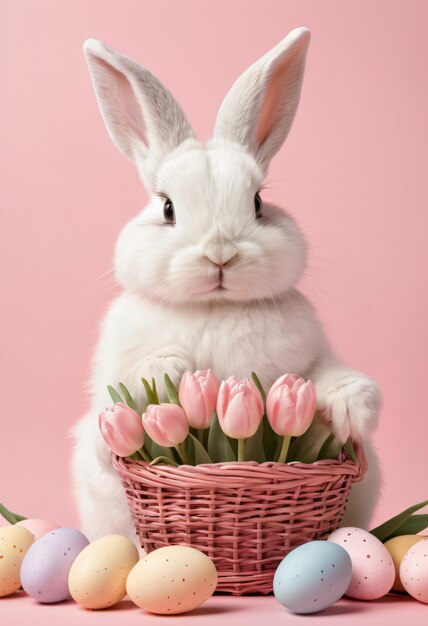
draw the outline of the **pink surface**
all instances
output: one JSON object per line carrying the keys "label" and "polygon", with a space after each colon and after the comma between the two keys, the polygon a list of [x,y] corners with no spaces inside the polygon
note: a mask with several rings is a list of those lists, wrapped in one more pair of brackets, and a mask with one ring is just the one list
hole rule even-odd
{"label": "pink surface", "polygon": [[[0,164],[1,178],[0,275],[3,296],[0,310],[2,405],[2,434],[0,438],[1,499],[13,510],[68,525],[77,523],[69,489],[69,427],[88,408],[85,386],[99,319],[116,289],[110,271],[113,245],[120,227],[143,206],[145,195],[132,165],[119,155],[109,139],[98,110],[81,48],[86,37],[96,37],[139,60],[159,76],[179,99],[201,138],[208,137],[221,99],[237,75],[296,26],[307,25],[313,32],[300,110],[287,143],[272,165],[265,197],[282,203],[294,213],[311,243],[311,264],[301,285],[316,305],[338,352],[350,362],[379,380],[386,400],[376,440],[384,470],[385,487],[377,511],[378,521],[426,497],[426,347],[428,338],[426,281],[428,214],[426,209],[427,113],[428,4],[423,0],[331,1],[169,0],[76,0],[67,3],[50,0],[1,0],[0,39]],[[34,609],[44,615],[84,615],[73,606]],[[279,620],[285,617],[271,600],[255,599],[253,607],[267,607]],[[23,612],[33,605],[29,599],[11,599],[4,604]],[[236,600],[218,599],[214,604],[237,606]],[[360,620],[361,612],[347,611],[348,620]],[[379,610],[392,612],[394,604],[379,604]],[[90,618],[106,620],[117,612]],[[219,618],[207,608],[206,619]],[[140,618],[136,610],[126,614]]]}
{"label": "pink surface", "polygon": [[316,623],[332,625],[361,626],[362,622],[366,626],[401,626],[405,623],[415,626],[425,626],[427,622],[427,605],[422,604],[406,596],[391,595],[377,601],[365,602],[342,600],[323,612],[307,616],[291,614],[275,600],[274,596],[236,598],[225,596],[216,596],[194,611],[185,615],[169,617],[152,615],[138,608],[127,598],[111,609],[99,611],[89,611],[81,608],[71,600],[55,605],[39,605],[36,601],[21,593],[1,600],[1,621],[7,626],[14,624],[25,624],[49,626],[79,626],[100,624],[104,625],[124,623],[128,626],[139,624],[146,626],[153,626],[163,624],[191,624],[218,625],[220,619],[224,626],[237,626],[243,624],[247,626],[259,626],[266,623],[271,626],[294,625],[302,626]]}

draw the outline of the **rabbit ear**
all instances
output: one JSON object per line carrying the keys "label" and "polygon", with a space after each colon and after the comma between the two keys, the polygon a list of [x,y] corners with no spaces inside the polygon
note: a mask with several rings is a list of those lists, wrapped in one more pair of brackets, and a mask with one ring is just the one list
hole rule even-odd
{"label": "rabbit ear", "polygon": [[214,131],[214,137],[220,137],[238,143],[250,151],[266,171],[270,160],[282,145],[291,127],[298,105],[303,77],[306,54],[310,38],[310,31],[305,28],[299,28],[290,32],[286,38],[249,68],[238,78],[226,96],[219,110]]}
{"label": "rabbit ear", "polygon": [[186,139],[195,136],[181,108],[172,95],[159,81],[154,75],[133,60],[113,50],[100,41],[89,38],[84,44],[84,52],[89,68],[98,103],[105,123],[112,140],[122,154],[134,161],[144,182],[151,188],[159,164],[168,153]]}

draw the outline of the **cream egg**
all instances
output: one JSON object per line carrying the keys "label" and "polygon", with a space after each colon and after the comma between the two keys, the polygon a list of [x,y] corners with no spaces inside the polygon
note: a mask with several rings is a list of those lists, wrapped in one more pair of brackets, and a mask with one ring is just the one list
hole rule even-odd
{"label": "cream egg", "polygon": [[0,597],[11,595],[21,587],[20,574],[21,563],[27,551],[33,543],[34,538],[30,531],[20,526],[14,525],[11,525],[0,528]]}
{"label": "cream egg", "polygon": [[134,543],[124,536],[118,535],[107,535],[89,544],[76,558],[69,572],[68,583],[70,594],[76,602],[85,608],[92,609],[102,609],[112,606],[121,600],[126,594],[126,580],[129,573],[139,559],[138,551]]}
{"label": "cream egg", "polygon": [[126,589],[129,596],[136,605],[152,613],[172,615],[191,611],[209,599],[215,591],[217,583],[217,572],[213,561],[201,551],[190,547],[177,545],[162,547],[143,557],[131,571],[127,580]]}

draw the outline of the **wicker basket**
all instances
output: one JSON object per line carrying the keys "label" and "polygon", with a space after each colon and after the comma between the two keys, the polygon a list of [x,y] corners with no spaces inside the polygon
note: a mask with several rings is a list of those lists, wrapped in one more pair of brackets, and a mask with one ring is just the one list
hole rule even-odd
{"label": "wicker basket", "polygon": [[183,465],[178,467],[157,465],[151,466],[144,462],[113,455],[112,459],[126,492],[132,517],[143,548],[148,552],[169,544],[182,544],[200,549],[213,559],[218,571],[218,591],[231,593],[235,595],[272,592],[273,575],[280,561],[293,548],[307,541],[324,538],[338,526],[343,516],[352,484],[362,479],[366,470],[366,462],[362,449],[357,447],[358,462],[343,458],[336,460],[323,460],[308,464],[298,462],[290,464],[244,462],[222,463],[193,466]]}

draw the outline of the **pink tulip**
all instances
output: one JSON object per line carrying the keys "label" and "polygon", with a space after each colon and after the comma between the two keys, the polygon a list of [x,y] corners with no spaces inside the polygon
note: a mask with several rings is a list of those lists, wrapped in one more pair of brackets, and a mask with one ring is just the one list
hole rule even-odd
{"label": "pink tulip", "polygon": [[300,379],[299,376],[292,374],[284,374],[276,380],[273,384],[270,389],[270,393],[271,392],[279,387],[283,386],[285,384],[290,388],[294,387],[293,386],[299,379],[303,381],[303,379]]}
{"label": "pink tulip", "polygon": [[181,380],[179,390],[179,397],[180,403],[187,417],[190,426],[199,429],[205,429],[209,427],[215,410],[219,388],[219,382],[212,369],[206,370],[198,370],[193,373],[189,371],[185,372]]}
{"label": "pink tulip", "polygon": [[161,446],[170,447],[174,447],[179,445],[185,440],[189,433],[189,425],[185,414],[182,408],[176,404],[162,403],[158,405],[154,404],[149,405],[142,417],[143,426],[151,439]]}
{"label": "pink tulip", "polygon": [[274,383],[267,396],[266,403],[266,411],[269,422],[272,428],[278,435],[285,436],[301,436],[309,427],[313,418],[316,406],[316,394],[314,384],[310,381],[306,382],[302,379],[293,380],[286,375]]}
{"label": "pink tulip", "polygon": [[105,441],[112,451],[119,456],[125,457],[131,455],[142,447],[144,442],[144,430],[141,417],[132,409],[123,403],[117,403],[113,407],[105,409],[99,416],[99,426],[102,435]]}
{"label": "pink tulip", "polygon": [[270,424],[275,433],[284,437],[283,445],[278,459],[279,463],[285,461],[291,436],[301,436],[310,426],[314,416],[316,405],[316,396],[315,387],[311,380],[306,382],[301,378],[288,374],[278,379],[272,386],[268,393],[266,401],[266,413]]}
{"label": "pink tulip", "polygon": [[[239,444],[245,439],[255,434],[261,422],[264,411],[263,401],[260,392],[254,382],[249,379],[239,380],[232,376],[221,383],[217,401],[217,411],[220,425],[223,431],[228,436],[239,440]],[[243,460],[244,453],[243,449],[243,445],[239,445],[238,453],[238,460]]]}

